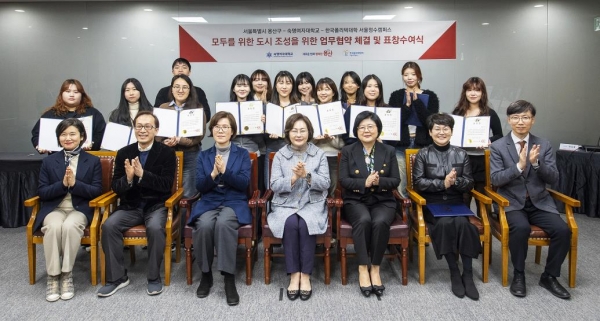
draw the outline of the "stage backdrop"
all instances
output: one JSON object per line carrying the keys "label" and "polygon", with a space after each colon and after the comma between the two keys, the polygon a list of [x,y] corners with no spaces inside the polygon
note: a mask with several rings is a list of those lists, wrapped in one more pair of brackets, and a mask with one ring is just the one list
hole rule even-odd
{"label": "stage backdrop", "polygon": [[444,59],[456,59],[456,21],[424,21],[420,22],[334,23],[301,23],[237,24],[233,25],[219,24],[185,24],[179,26],[180,54],[193,62],[257,62],[280,61],[360,61]]}

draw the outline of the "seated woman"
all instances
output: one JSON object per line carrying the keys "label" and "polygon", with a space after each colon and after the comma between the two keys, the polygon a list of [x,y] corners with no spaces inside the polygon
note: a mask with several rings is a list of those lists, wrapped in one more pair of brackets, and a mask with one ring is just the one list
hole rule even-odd
{"label": "seated woman", "polygon": [[312,293],[310,278],[313,268],[316,243],[316,235],[326,232],[328,220],[327,215],[326,198],[330,182],[327,159],[323,151],[310,142],[313,138],[314,131],[310,120],[305,116],[298,113],[291,116],[287,119],[284,131],[286,144],[276,154],[273,160],[270,184],[274,194],[271,205],[272,212],[267,216],[269,226],[274,236],[283,239],[283,244],[286,261],[286,269],[290,277],[287,295],[290,300],[294,300],[299,297],[303,300],[308,300]]}
{"label": "seated woman", "polygon": [[222,111],[215,114],[209,124],[209,132],[215,140],[215,146],[201,152],[197,159],[196,180],[196,188],[202,194],[201,198],[194,206],[187,224],[193,227],[193,244],[197,262],[202,272],[202,278],[196,293],[199,298],[207,297],[213,284],[212,267],[215,248],[218,254],[217,259],[217,268],[224,277],[226,300],[228,305],[236,305],[240,302],[235,283],[236,255],[238,240],[238,230],[241,225],[251,224],[252,218],[248,205],[246,192],[250,179],[251,164],[248,151],[235,145],[230,142],[237,135],[237,126],[234,116],[227,112]]}
{"label": "seated woman", "polygon": [[380,265],[389,240],[390,227],[395,217],[396,207],[396,201],[392,192],[400,184],[400,177],[394,147],[377,141],[382,129],[382,123],[379,117],[372,112],[365,111],[358,114],[355,121],[353,131],[354,135],[359,141],[344,147],[340,164],[340,183],[344,190],[343,198],[344,202],[343,212],[346,218],[352,225],[354,247],[358,257],[359,285],[362,294],[367,298],[374,291],[377,296],[383,295],[384,289],[379,272]]}
{"label": "seated woman", "polygon": [[[454,120],[450,115],[443,113],[428,116],[427,123],[429,133],[433,140],[433,144],[420,150],[415,159],[412,172],[414,189],[424,197],[428,204],[455,204],[463,202],[463,194],[469,192],[473,187],[474,182],[471,173],[471,166],[467,154],[464,150],[450,145]],[[471,224],[466,216],[446,217],[434,217],[427,208],[424,208],[424,214],[428,227],[434,250],[438,259],[444,256],[448,264],[451,275],[452,293],[461,298],[466,296],[474,300],[478,300],[479,294],[473,281],[472,266],[472,259],[478,257],[481,247],[478,229]],[[457,252],[461,256],[463,264],[463,272],[461,276],[457,263]]]}
{"label": "seated woman", "polygon": [[47,273],[47,281],[46,300],[52,302],[59,299],[68,300],[74,296],[74,290],[72,270],[85,228],[92,220],[93,212],[89,205],[89,201],[102,194],[102,172],[99,158],[89,154],[82,150],[82,145],[88,138],[83,124],[79,119],[69,118],[60,122],[56,129],[56,136],[59,144],[64,150],[52,154],[43,160],[40,174],[38,192],[42,204],[34,224],[33,231],[40,229],[44,234],[43,242]]}

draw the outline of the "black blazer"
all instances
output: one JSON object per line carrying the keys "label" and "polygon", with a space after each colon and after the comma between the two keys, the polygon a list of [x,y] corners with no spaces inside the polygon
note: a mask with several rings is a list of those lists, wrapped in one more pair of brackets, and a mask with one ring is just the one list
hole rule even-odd
{"label": "black blazer", "polygon": [[341,185],[344,189],[343,198],[345,204],[353,204],[362,203],[366,197],[375,197],[378,202],[392,208],[396,208],[396,201],[393,195],[393,190],[397,188],[400,182],[400,176],[394,147],[382,143],[376,142],[375,147],[375,153],[374,170],[379,173],[379,185],[366,188],[365,184],[368,174],[362,143],[359,141],[347,146],[342,149],[342,156],[339,169],[339,176]]}
{"label": "black blazer", "polygon": [[120,198],[120,204],[117,209],[128,210],[138,208],[143,200],[145,203],[144,208],[144,212],[151,212],[163,206],[165,201],[170,197],[176,169],[176,159],[175,152],[169,147],[158,142],[154,142],[144,166],[143,165],[144,173],[141,180],[135,175],[131,187],[128,183],[124,165],[126,159],[130,160],[140,156],[137,142],[124,147],[118,151],[115,161],[115,166],[112,184],[112,189]]}
{"label": "black blazer", "polygon": [[71,188],[66,187],[62,184],[66,169],[64,154],[64,150],[52,154],[43,159],[40,174],[38,192],[40,199],[42,202],[40,210],[36,218],[33,229],[35,231],[40,228],[46,216],[56,208],[61,203],[68,192],[70,191],[73,207],[78,211],[86,215],[89,225],[93,217],[93,212],[89,206],[89,201],[101,195],[102,193],[102,172],[100,159],[82,150],[79,156],[76,173],[76,184]]}

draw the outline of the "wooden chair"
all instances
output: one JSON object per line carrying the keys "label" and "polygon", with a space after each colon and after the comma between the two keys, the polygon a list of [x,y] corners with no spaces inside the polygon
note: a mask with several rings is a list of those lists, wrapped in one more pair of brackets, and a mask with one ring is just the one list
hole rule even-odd
{"label": "wooden chair", "polygon": [[[250,183],[247,190],[248,203],[252,216],[252,223],[242,226],[238,230],[238,245],[245,245],[246,275],[246,285],[252,285],[252,273],[253,263],[257,261],[257,230],[256,223],[258,201],[260,194],[258,187],[258,162],[256,153],[250,153],[251,169],[251,176]],[[187,284],[191,286],[193,278],[193,269],[192,246],[193,228],[186,224],[183,231],[186,256],[186,266]],[[186,223],[191,215],[192,204],[202,197],[198,194],[189,199],[182,199],[179,206],[186,209]]]}
{"label": "wooden chair", "polygon": [[[490,157],[490,151],[485,149],[485,165],[486,183],[485,190],[487,194],[498,207],[497,212],[490,215],[491,234],[501,242],[502,272],[502,284],[504,287],[508,286],[509,229],[506,217],[505,207],[509,206],[509,201],[496,192],[496,187],[492,186],[491,182]],[[567,224],[572,233],[570,248],[568,256],[569,260],[569,287],[574,288],[576,284],[577,251],[578,237],[578,229],[573,212],[573,207],[580,207],[579,201],[547,187],[547,190],[554,199],[564,203]],[[549,246],[550,242],[550,237],[542,229],[532,224],[528,244],[536,247],[535,263],[540,264],[542,246]],[[488,205],[488,211],[491,211],[491,205]],[[491,249],[491,242],[489,246]]]}
{"label": "wooden chair", "polygon": [[[409,214],[410,224],[410,240],[409,253],[412,261],[412,242],[416,239],[418,244],[419,260],[419,284],[425,284],[425,245],[431,241],[427,225],[424,219],[423,208],[426,204],[426,200],[422,197],[413,189],[412,172],[412,168],[418,149],[407,149],[405,153],[407,170],[407,191],[412,202],[412,209]],[[476,216],[469,216],[470,223],[476,226],[479,232],[483,250],[482,269],[482,279],[483,283],[488,283],[489,259],[491,249],[490,245],[490,225],[488,219],[487,210],[485,205],[491,204],[491,199],[480,193],[475,190],[471,190],[471,195],[479,204],[480,209]]]}
{"label": "wooden chair", "polygon": [[[93,219],[84,230],[84,234],[81,240],[81,245],[90,245],[91,285],[97,285],[97,276],[98,248],[97,246],[99,238],[99,219],[101,206],[98,206],[98,202],[112,193],[111,190],[112,177],[114,168],[114,161],[117,153],[113,151],[92,151],[87,153],[89,153],[100,158],[102,170],[102,195],[90,201],[90,208],[94,209]],[[40,208],[40,202],[39,195],[24,201],[25,207],[32,207],[32,214],[26,228],[30,284],[35,284],[36,266],[36,244],[43,244],[43,240],[44,234],[41,230],[33,231],[33,227],[35,220]]]}
{"label": "wooden chair", "polygon": [[[177,206],[183,195],[182,175],[183,171],[183,151],[176,151],[176,165],[175,178],[173,182],[171,197],[164,202],[167,209],[167,218],[165,226],[166,237],[164,255],[165,277],[165,285],[170,286],[171,262],[172,258],[171,251],[171,245],[174,240],[176,243],[176,262],[179,263],[181,254],[180,222],[181,218]],[[130,246],[130,250],[132,261],[132,265],[135,261],[134,246],[139,245],[147,245],[146,228],[144,224],[140,224],[131,228],[123,234],[124,246]],[[103,224],[116,208],[118,198],[117,193],[113,193],[99,202],[99,206],[104,208],[101,224]],[[106,279],[105,256],[104,251],[100,251],[101,267],[101,281],[104,286],[106,283]],[[102,226],[99,227],[101,232]]]}
{"label": "wooden chair", "polygon": [[[264,251],[265,284],[270,284],[271,263],[272,257],[283,257],[284,253],[273,253],[273,245],[282,245],[282,239],[274,237],[274,236],[267,222],[267,203],[271,201],[274,193],[271,189],[268,189],[259,201],[259,207],[262,213],[261,220]],[[316,245],[322,245],[324,249],[323,253],[316,253],[316,256],[323,257],[325,274],[324,283],[326,284],[330,284],[330,251],[332,235],[332,229],[331,225],[333,212],[336,204],[335,199],[331,198],[327,198],[328,218],[328,225],[325,233],[316,236]],[[270,178],[272,164],[275,152],[271,152],[269,156],[269,176]]]}

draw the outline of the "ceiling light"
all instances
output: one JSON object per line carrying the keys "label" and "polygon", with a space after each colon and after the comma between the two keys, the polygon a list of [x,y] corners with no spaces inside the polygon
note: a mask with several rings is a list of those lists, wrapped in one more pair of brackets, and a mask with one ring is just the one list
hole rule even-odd
{"label": "ceiling light", "polygon": [[173,17],[171,18],[181,23],[207,23],[207,21],[202,17]]}
{"label": "ceiling light", "polygon": [[536,8],[540,8],[545,6],[543,5],[539,4],[541,5],[537,5],[533,6]]}
{"label": "ceiling light", "polygon": [[394,15],[365,15],[363,18],[363,20],[390,20],[394,18],[396,16]]}
{"label": "ceiling light", "polygon": [[25,11],[21,9],[18,9],[13,11],[20,13],[24,13]]}
{"label": "ceiling light", "polygon": [[84,27],[81,29],[85,30],[88,30],[88,27]]}
{"label": "ceiling light", "polygon": [[121,37],[122,40],[126,40],[128,38],[126,37]]}
{"label": "ceiling light", "polygon": [[274,22],[297,22],[301,21],[301,17],[275,17],[273,18],[268,18],[269,21]]}
{"label": "ceiling light", "polygon": [[411,6],[407,6],[403,8],[406,9],[410,9],[415,8]]}
{"label": "ceiling light", "polygon": [[490,24],[486,22],[485,22],[481,24],[484,26],[486,26]]}
{"label": "ceiling light", "polygon": [[150,9],[146,8],[148,9],[144,9],[145,12],[151,12],[154,10]]}

